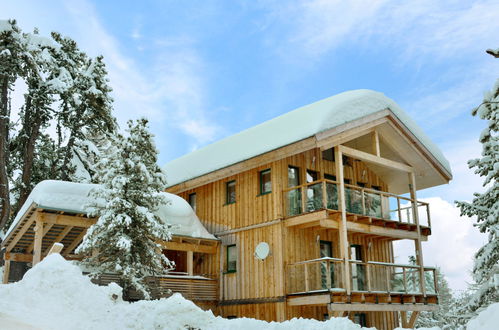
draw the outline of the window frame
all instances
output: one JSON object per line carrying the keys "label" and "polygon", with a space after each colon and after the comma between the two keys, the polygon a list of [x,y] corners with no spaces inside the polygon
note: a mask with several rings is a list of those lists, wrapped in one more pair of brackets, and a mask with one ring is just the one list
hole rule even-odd
{"label": "window frame", "polygon": [[[272,193],[272,185],[271,168],[267,168],[267,169],[260,171],[259,172],[259,196],[268,194]],[[268,173],[269,174],[270,190],[268,191],[264,191],[264,187],[263,176]]]}
{"label": "window frame", "polygon": [[[224,273],[236,273],[237,271],[237,245],[235,244],[231,244],[226,246],[226,272]],[[234,269],[231,269],[229,265],[230,265],[229,255],[230,257],[229,249],[232,249],[230,248],[234,248],[236,252],[235,258],[234,263],[235,261],[235,265]]]}
{"label": "window frame", "polygon": [[[225,201],[225,205],[228,205],[236,203],[237,199],[236,184],[236,180],[231,180],[227,182],[226,183],[226,187]],[[230,195],[229,186],[232,185],[233,185],[234,193],[234,195],[232,196]],[[233,200],[232,199],[233,196]]]}

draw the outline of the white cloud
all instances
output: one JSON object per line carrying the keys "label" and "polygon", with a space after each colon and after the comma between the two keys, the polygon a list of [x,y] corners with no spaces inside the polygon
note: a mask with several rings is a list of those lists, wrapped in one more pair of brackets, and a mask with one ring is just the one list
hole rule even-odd
{"label": "white cloud", "polygon": [[[482,246],[486,239],[486,236],[480,233],[477,229],[473,227],[473,220],[468,217],[461,217],[459,209],[452,204],[439,197],[420,199],[430,204],[432,224],[432,234],[427,242],[422,242],[424,262],[426,266],[439,266],[446,277],[451,288],[457,290],[463,290],[467,288],[467,284],[472,282],[470,274],[473,267],[473,263],[474,253]],[[398,262],[407,263],[407,255],[415,255],[413,242],[405,241],[400,241],[395,244],[395,252],[398,257]]]}
{"label": "white cloud", "polygon": [[[400,57],[406,61],[418,59],[421,55],[429,55],[433,58],[440,56],[444,58],[470,53],[490,47],[489,43],[495,40],[496,32],[499,28],[499,2],[487,0],[464,4],[454,1],[434,1],[430,0],[412,1],[391,1],[387,0],[371,1],[360,1],[320,0],[308,1],[304,0],[285,5],[279,4],[265,4],[270,17],[290,27],[279,32],[283,34],[278,36],[269,44],[288,49],[281,52],[290,56],[304,55],[313,58],[317,58],[333,50],[345,41],[350,43],[360,41],[368,48],[372,42],[382,42],[388,45],[397,45],[400,50]],[[262,24],[267,29],[271,28],[271,24]]]}

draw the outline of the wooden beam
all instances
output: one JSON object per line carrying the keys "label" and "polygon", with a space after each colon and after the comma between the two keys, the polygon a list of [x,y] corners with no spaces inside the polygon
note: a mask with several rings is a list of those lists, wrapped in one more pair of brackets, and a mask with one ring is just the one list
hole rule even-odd
{"label": "wooden beam", "polygon": [[77,227],[89,228],[92,225],[96,223],[97,219],[95,218],[90,218],[60,214],[46,213],[41,213],[41,218],[44,223]]}
{"label": "wooden beam", "polygon": [[[377,235],[396,238],[401,239],[417,239],[418,233],[413,231],[383,227],[376,225],[367,224],[356,222],[348,222],[347,227],[348,231],[355,232]],[[427,236],[421,236],[421,240],[423,241],[427,240]]]}
{"label": "wooden beam", "polygon": [[419,312],[422,311],[434,311],[439,309],[441,307],[439,305],[409,304],[398,304],[392,303],[388,304],[358,303],[331,303],[331,307],[333,311],[348,311],[371,312],[385,312],[406,311],[404,312],[415,311]]}
{"label": "wooden beam", "polygon": [[375,156],[380,157],[380,152],[379,135],[377,131],[378,130],[374,130],[371,135],[372,143],[372,152]]}
{"label": "wooden beam", "polygon": [[284,222],[285,227],[299,226],[300,225],[319,220],[327,218],[327,212],[324,210],[316,212],[310,213],[309,213],[301,215],[286,219]]}
{"label": "wooden beam", "polygon": [[28,230],[31,226],[35,220],[36,216],[36,212],[27,220],[13,239],[9,244],[6,249],[7,252],[11,251],[15,246],[17,243]]}
{"label": "wooden beam", "polygon": [[200,253],[212,254],[216,254],[218,250],[218,246],[216,245],[198,245],[190,243],[183,243],[168,241],[170,242],[158,242],[163,248],[167,250],[186,251],[190,251]]}
{"label": "wooden beam", "polygon": [[417,206],[416,182],[414,173],[409,173],[408,176],[409,180],[409,184],[410,194],[412,201],[412,207],[413,217],[416,224],[417,229],[416,233],[418,237],[415,239],[416,261],[419,266],[420,274],[420,285],[421,291],[426,298],[426,289],[424,273],[424,264],[422,252],[421,237],[421,230],[419,222],[419,216]]}
{"label": "wooden beam", "polygon": [[368,163],[372,163],[381,166],[410,173],[413,172],[413,168],[411,166],[384,158],[380,157],[358,150],[348,147],[341,145],[340,144],[339,148],[342,154],[364,161]]}
{"label": "wooden beam", "polygon": [[10,265],[11,261],[7,259],[5,260],[4,269],[2,283],[4,284],[8,284],[9,277],[10,273]]}
{"label": "wooden beam", "polygon": [[62,241],[66,236],[73,228],[73,226],[67,226],[60,232],[56,238],[55,237],[54,243],[58,243]]}
{"label": "wooden beam", "polygon": [[32,262],[33,260],[33,256],[32,254],[28,254],[18,253],[7,252],[6,254],[5,252],[5,259],[8,260],[20,262]]}
{"label": "wooden beam", "polygon": [[187,251],[186,258],[187,256],[187,272],[189,276],[192,276],[194,274],[193,267],[193,251]]}
{"label": "wooden beam", "polygon": [[317,147],[323,150],[331,148],[338,145],[368,134],[376,127],[388,121],[387,115],[391,114],[389,110],[384,110],[339,126],[316,134],[317,143]]}
{"label": "wooden beam", "polygon": [[331,301],[329,293],[325,294],[318,295],[300,296],[292,296],[288,297],[287,302],[288,306],[312,305],[321,305],[330,303]]}
{"label": "wooden beam", "polygon": [[339,145],[334,150],[335,154],[335,158],[336,174],[339,187],[338,197],[339,205],[339,209],[341,212],[341,220],[338,231],[340,248],[340,256],[343,260],[343,286],[346,290],[347,295],[351,295],[350,270],[348,259],[350,259],[349,254],[349,250],[348,235],[346,211],[345,196],[344,170],[343,163],[343,155]]}
{"label": "wooden beam", "polygon": [[402,328],[408,328],[408,322],[407,315],[407,311],[400,311],[400,316],[402,323],[401,321],[402,325]]}
{"label": "wooden beam", "polygon": [[82,230],[82,231],[67,248],[63,249],[63,250],[61,254],[70,254],[74,248],[75,248],[80,244],[84,237],[86,233],[86,230]]}
{"label": "wooden beam", "polygon": [[[42,240],[50,230],[54,224],[46,224],[48,225],[44,225],[43,233],[42,236]],[[28,247],[26,250],[26,253],[31,253],[33,251],[34,245],[34,240]]]}
{"label": "wooden beam", "polygon": [[40,212],[35,213],[36,218],[36,222],[34,230],[35,230],[34,243],[34,247],[33,266],[34,266],[41,261],[42,247],[43,229],[44,225],[40,218]]}
{"label": "wooden beam", "polygon": [[413,311],[411,314],[410,321],[409,319],[408,326],[410,328],[414,328],[415,324],[420,313],[419,311]]}

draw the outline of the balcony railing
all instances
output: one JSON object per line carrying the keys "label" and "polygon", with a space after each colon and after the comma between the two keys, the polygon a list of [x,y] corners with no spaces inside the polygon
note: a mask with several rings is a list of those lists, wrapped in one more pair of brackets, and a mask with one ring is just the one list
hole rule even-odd
{"label": "balcony railing", "polygon": [[[419,222],[421,226],[431,227],[429,208],[428,203],[413,200],[410,198],[368,188],[345,184],[345,199],[346,211],[353,214],[410,224],[415,224],[414,214],[412,210],[414,202],[416,203],[418,212]],[[285,189],[284,194],[285,212],[288,217],[299,215],[324,209],[335,210],[339,210],[339,205],[338,182],[324,179]]]}
{"label": "balcony railing", "polygon": [[[421,285],[421,279],[419,266],[413,265],[405,265],[371,261],[365,262],[349,260],[348,265],[350,268],[350,287],[353,292],[391,293],[402,294],[408,294],[415,295],[422,294]],[[322,258],[313,260],[303,261],[288,265],[287,270],[287,294],[312,292],[317,291],[345,291],[346,286],[343,280],[343,276],[345,264],[342,259],[332,258]],[[438,290],[436,279],[436,269],[431,267],[424,267],[424,279],[423,283],[426,294],[436,294]]]}
{"label": "balcony railing", "polygon": [[[161,276],[151,276],[146,278],[146,282],[150,290],[153,299],[157,299],[170,296],[173,293],[181,293],[183,297],[190,300],[203,301],[214,301],[218,299],[218,282],[215,277],[193,276],[188,276],[187,273],[170,272],[169,275]],[[119,275],[115,274],[101,274],[99,277],[92,279],[92,282],[98,285],[107,285],[112,282],[122,285]],[[126,298],[130,300],[136,300],[143,299],[142,294],[134,290],[128,290],[125,294]]]}

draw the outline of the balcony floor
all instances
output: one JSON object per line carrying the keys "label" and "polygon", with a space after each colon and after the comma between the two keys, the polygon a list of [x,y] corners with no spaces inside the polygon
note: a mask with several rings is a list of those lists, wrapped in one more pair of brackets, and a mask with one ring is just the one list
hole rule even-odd
{"label": "balcony floor", "polygon": [[397,293],[379,292],[353,291],[349,297],[344,290],[326,290],[297,293],[287,295],[287,302],[289,306],[316,305],[320,305],[331,304],[331,309],[339,311],[430,311],[438,309],[438,296],[435,294],[427,294],[425,298],[423,294],[415,293]]}
{"label": "balcony floor", "polygon": [[[368,216],[359,215],[347,212],[347,231],[358,232],[369,234],[374,234],[397,238],[417,239],[417,226],[413,224]],[[336,210],[323,209],[286,218],[285,223],[286,227],[310,228],[311,227],[321,227],[333,229],[338,229],[341,218],[341,212]],[[431,234],[431,228],[424,226],[420,226],[421,230],[422,240],[427,240],[427,236]]]}

